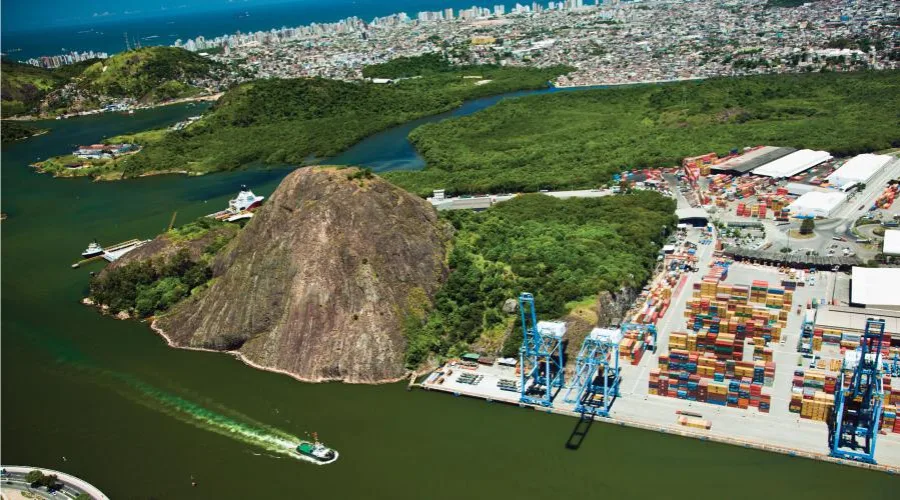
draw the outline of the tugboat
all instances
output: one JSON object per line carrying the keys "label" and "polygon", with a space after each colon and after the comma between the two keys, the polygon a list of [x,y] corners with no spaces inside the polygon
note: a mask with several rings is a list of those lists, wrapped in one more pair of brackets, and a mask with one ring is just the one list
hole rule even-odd
{"label": "tugboat", "polygon": [[303,442],[295,448],[295,452],[302,456],[310,458],[322,464],[328,464],[337,460],[338,456],[338,452],[321,444],[318,440],[317,434],[313,432],[314,441],[313,443]]}
{"label": "tugboat", "polygon": [[98,256],[104,253],[104,249],[98,244],[96,240],[93,240],[89,245],[85,251],[81,255],[85,258],[90,258]]}

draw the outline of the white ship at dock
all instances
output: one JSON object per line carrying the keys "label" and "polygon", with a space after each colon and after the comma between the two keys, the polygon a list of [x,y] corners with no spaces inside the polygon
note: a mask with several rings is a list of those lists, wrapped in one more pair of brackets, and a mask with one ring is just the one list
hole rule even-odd
{"label": "white ship at dock", "polygon": [[206,216],[219,220],[223,220],[229,222],[234,222],[243,219],[250,219],[253,215],[252,210],[260,205],[265,197],[256,195],[243,184],[236,198],[229,201],[229,205],[227,209]]}

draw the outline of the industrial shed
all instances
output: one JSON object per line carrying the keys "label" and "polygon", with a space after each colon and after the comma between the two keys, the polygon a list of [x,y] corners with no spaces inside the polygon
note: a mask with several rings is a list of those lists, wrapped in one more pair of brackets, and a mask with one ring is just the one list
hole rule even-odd
{"label": "industrial shed", "polygon": [[791,215],[795,217],[828,217],[847,199],[847,194],[839,191],[812,191],[802,195],[788,206]]}
{"label": "industrial shed", "polygon": [[835,268],[846,271],[861,264],[860,260],[856,257],[833,257],[809,255],[791,254],[776,252],[745,249],[738,247],[725,247],[723,253],[737,261],[757,262],[769,265],[782,265],[794,268],[807,269],[813,268],[823,270],[831,270]]}
{"label": "industrial shed", "polygon": [[851,281],[851,304],[855,304],[886,309],[900,309],[900,293],[897,286],[900,281],[900,268],[875,268],[853,267]]}
{"label": "industrial shed", "polygon": [[[900,230],[886,230],[885,232],[882,252],[886,255],[896,256],[900,256]],[[896,293],[900,294],[900,290]]]}
{"label": "industrial shed", "polygon": [[785,187],[790,195],[799,196],[815,190],[817,189],[817,187],[809,184],[797,183],[792,182],[786,184]]}
{"label": "industrial shed", "polygon": [[832,155],[825,151],[816,151],[807,149],[803,149],[782,157],[753,170],[754,175],[759,175],[778,178],[790,177],[831,159]]}
{"label": "industrial shed", "polygon": [[826,178],[831,185],[842,187],[854,182],[861,183],[865,183],[893,159],[890,155],[867,154],[860,154],[847,161],[844,165],[839,168]]}
{"label": "industrial shed", "polygon": [[711,166],[712,170],[740,175],[792,153],[797,150],[794,148],[786,147],[762,146],[730,159],[718,164]]}

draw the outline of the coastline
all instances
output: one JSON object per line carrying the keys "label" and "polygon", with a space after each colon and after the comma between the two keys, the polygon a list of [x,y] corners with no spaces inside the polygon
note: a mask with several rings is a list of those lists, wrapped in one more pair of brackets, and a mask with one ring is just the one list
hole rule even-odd
{"label": "coastline", "polygon": [[164,339],[168,347],[187,350],[231,355],[250,367],[260,370],[288,376],[300,382],[309,383],[317,383],[338,382],[346,384],[365,385],[376,385],[393,384],[408,379],[411,375],[408,373],[394,379],[390,379],[371,382],[366,382],[350,381],[338,378],[324,378],[310,379],[282,369],[264,366],[249,359],[242,353],[236,350],[228,351],[223,351],[206,348],[190,346],[185,346],[174,343],[161,327],[158,326],[154,318],[150,323],[150,329],[152,330]]}
{"label": "coastline", "polygon": [[[820,453],[816,453],[780,445],[719,435],[713,431],[707,434],[688,430],[686,428],[638,421],[630,418],[597,416],[592,419],[605,424],[615,425],[657,432],[663,434],[674,434],[684,437],[753,449],[836,464],[845,465],[886,473],[890,475],[900,474],[900,467],[889,465],[873,464],[837,458]],[[420,383],[410,383],[410,389],[414,387],[427,391],[434,391],[481,400],[491,403],[500,403],[550,414],[555,414],[578,418],[582,418],[581,414],[573,411],[554,407],[546,408],[509,399],[490,399],[478,394]]]}
{"label": "coastline", "polygon": [[152,104],[134,106],[122,110],[108,111],[99,108],[87,110],[75,113],[69,113],[58,115],[21,115],[9,117],[4,117],[3,120],[28,121],[37,121],[59,119],[66,119],[108,113],[118,113],[151,109],[167,106],[195,102],[217,101],[225,92],[219,92],[214,94],[209,94],[180,98],[169,101]]}

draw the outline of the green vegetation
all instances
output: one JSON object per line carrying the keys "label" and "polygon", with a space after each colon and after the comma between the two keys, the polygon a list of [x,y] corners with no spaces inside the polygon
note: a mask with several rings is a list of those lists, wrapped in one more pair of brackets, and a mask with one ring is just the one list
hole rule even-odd
{"label": "green vegetation", "polygon": [[390,172],[385,178],[413,192],[425,194],[436,188],[445,188],[449,194],[596,187],[623,169],[679,165],[682,158],[711,151],[722,153],[745,145],[768,144],[827,150],[836,155],[851,155],[900,145],[900,119],[895,111],[900,105],[900,71],[825,73],[718,79],[662,85],[646,85],[539,95],[507,100],[476,114],[420,126],[409,136],[428,164],[423,172]]}
{"label": "green vegetation", "polygon": [[46,132],[46,129],[41,129],[27,123],[11,120],[3,120],[0,126],[0,135],[2,135],[2,143],[4,144],[23,139]]}
{"label": "green vegetation", "polygon": [[55,491],[61,488],[61,486],[58,480],[58,476],[54,474],[44,475],[40,470],[32,470],[27,474],[25,479],[31,487],[45,487],[50,491]]}
{"label": "green vegetation", "polygon": [[[29,114],[38,112],[41,101],[47,93],[62,86],[68,81],[71,68],[67,67],[51,70],[41,68],[3,58],[0,68],[0,94],[2,110],[2,116],[7,117],[22,114]],[[84,65],[76,65],[76,69],[82,70]]]}
{"label": "green vegetation", "polygon": [[801,221],[801,225],[799,230],[801,234],[805,235],[812,234],[815,227],[815,223],[813,219],[808,218]]}
{"label": "green vegetation", "polygon": [[[479,338],[496,338],[500,332],[499,350],[504,332],[513,326],[517,316],[502,313],[504,301],[526,291],[535,294],[537,311],[542,318],[557,317],[603,290],[613,291],[622,286],[640,287],[649,277],[662,241],[662,226],[674,226],[674,202],[656,193],[639,192],[634,194],[600,198],[562,200],[542,195],[526,195],[498,205],[484,212],[454,211],[443,214],[457,230],[453,249],[449,258],[450,276],[435,298],[435,308],[424,321],[407,320],[407,365],[415,367],[431,353],[458,354]],[[507,356],[518,349],[521,337],[514,333],[507,338],[501,352]]]}
{"label": "green vegetation", "polygon": [[[282,164],[287,163],[304,164],[339,153],[368,135],[413,119],[446,111],[458,106],[465,100],[521,89],[541,88],[552,78],[568,70],[562,67],[543,69],[480,67],[442,72],[389,85],[358,83],[321,79],[276,79],[255,81],[228,91],[203,119],[181,130],[167,133],[162,140],[147,145],[143,151],[121,163],[126,177],[155,172],[185,171],[199,173],[233,169],[252,163]],[[464,78],[474,72],[489,83],[477,85],[478,79]]]}
{"label": "green vegetation", "polygon": [[143,48],[117,54],[105,60],[99,61],[86,68],[78,78],[78,86],[97,94],[113,97],[131,97],[143,102],[155,102],[168,99],[190,96],[199,92],[198,88],[190,82],[210,77],[218,65],[208,59],[181,48],[157,46]]}
{"label": "green vegetation", "polygon": [[159,128],[135,133],[116,136],[104,139],[101,143],[106,144],[123,144],[121,143],[137,144],[143,146],[156,143],[161,141],[169,130],[166,128]]}
{"label": "green vegetation", "polygon": [[170,47],[150,47],[117,54],[105,60],[90,60],[49,70],[5,59],[2,62],[2,116],[40,113],[42,101],[52,92],[71,82],[76,84],[78,95],[54,93],[47,101],[44,111],[67,110],[70,106],[83,109],[97,106],[104,97],[122,98],[127,97],[150,103],[173,98],[192,96],[200,92],[195,82],[215,75],[222,67],[217,63],[183,49]]}
{"label": "green vegetation", "polygon": [[412,57],[401,57],[393,59],[385,63],[367,66],[363,70],[363,76],[367,78],[407,78],[422,75],[455,71],[451,63],[444,57],[441,54],[435,53]]}
{"label": "green vegetation", "polygon": [[[99,306],[108,306],[111,312],[128,311],[142,317],[150,316],[166,310],[181,300],[208,283],[212,276],[210,265],[213,256],[237,234],[237,226],[207,218],[202,218],[164,233],[167,239],[176,244],[182,244],[179,249],[167,257],[132,261],[118,267],[111,267],[90,281],[90,296]],[[193,241],[201,246],[192,252],[190,246]]]}

